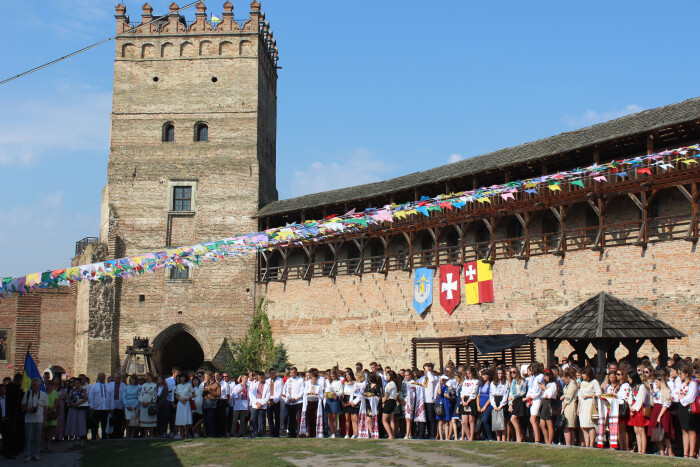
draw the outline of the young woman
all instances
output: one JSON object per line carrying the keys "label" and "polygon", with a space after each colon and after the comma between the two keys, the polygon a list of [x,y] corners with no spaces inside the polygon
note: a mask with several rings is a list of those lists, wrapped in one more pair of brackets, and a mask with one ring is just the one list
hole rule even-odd
{"label": "young woman", "polygon": [[498,367],[496,374],[496,379],[490,383],[490,405],[494,412],[502,412],[503,420],[503,430],[494,431],[497,441],[505,441],[505,428],[508,421],[507,407],[508,401],[509,388],[507,380],[505,367]]}
{"label": "young woman", "polygon": [[630,415],[629,426],[634,427],[635,436],[639,453],[646,453],[647,441],[646,431],[649,424],[649,419],[645,412],[649,411],[650,401],[648,392],[638,373],[633,373],[628,376],[631,387],[631,393],[629,401],[630,411]]}
{"label": "young woman", "polygon": [[194,376],[191,382],[194,392],[195,409],[192,411],[193,417],[193,424],[191,428],[191,433],[194,438],[199,438],[200,436],[205,434],[203,425],[204,421],[203,414],[203,392],[204,386],[199,376]]}
{"label": "young woman", "polygon": [[138,397],[140,386],[138,386],[138,380],[135,375],[131,375],[128,379],[128,383],[122,396],[122,403],[124,407],[124,414],[127,425],[127,438],[131,439],[138,430],[139,405]]}
{"label": "young woman", "polygon": [[[139,410],[139,423],[140,427],[144,428],[144,438],[152,438],[154,429],[157,424],[157,411],[156,403],[157,395],[157,385],[154,381],[154,374],[150,371],[146,376],[146,382],[141,386],[138,394]],[[152,414],[149,413],[149,407],[154,406],[154,410],[156,413]]]}
{"label": "young woman", "polygon": [[451,381],[451,388],[454,393],[453,412],[451,422],[451,431],[453,434],[455,440],[457,440],[459,429],[458,425],[460,424],[462,415],[460,409],[463,407],[461,403],[461,392],[464,379],[463,374],[459,371],[455,373],[454,377]]}
{"label": "young woman", "polygon": [[684,457],[694,457],[695,453],[697,435],[696,431],[700,428],[698,421],[699,416],[691,412],[691,404],[698,395],[698,384],[693,378],[693,370],[686,364],[681,364],[678,369],[678,373],[680,378],[678,392],[679,401],[678,414],[679,423],[682,433]]}
{"label": "young woman", "polygon": [[192,423],[192,411],[190,402],[194,397],[194,391],[185,374],[181,374],[177,377],[179,382],[176,387],[174,392],[175,400],[177,403],[175,423],[178,432],[175,439],[186,439],[189,428]]}
{"label": "young woman", "polygon": [[356,395],[356,391],[360,383],[357,382],[355,378],[354,373],[351,368],[345,368],[345,379],[343,385],[343,390],[341,404],[345,418],[345,438],[356,438],[358,430],[359,408],[359,404],[356,408],[354,401]]}
{"label": "young woman", "polygon": [[462,416],[462,440],[467,439],[473,442],[475,435],[476,418],[480,415],[477,405],[477,401],[479,388],[479,381],[476,369],[471,365],[466,371],[466,378],[462,384],[461,394]]}
{"label": "young woman", "polygon": [[526,395],[525,402],[530,408],[530,423],[532,430],[535,443],[539,443],[541,439],[541,433],[539,423],[539,416],[542,403],[542,390],[540,386],[543,380],[543,368],[542,364],[538,362],[533,362],[528,369],[530,377],[528,381],[528,390]]}
{"label": "young woman", "polygon": [[62,382],[60,376],[55,376],[53,381],[58,393],[57,400],[58,398],[58,416],[55,437],[58,442],[64,439],[65,426],[67,411],[67,398],[68,394],[67,387]]}
{"label": "young woman", "polygon": [[73,388],[69,392],[68,398],[69,406],[66,422],[65,433],[66,437],[75,437],[81,440],[81,447],[87,435],[86,422],[86,416],[87,406],[82,405],[88,400],[88,394],[86,390],[82,388],[82,384],[80,380],[76,379],[73,384]]}
{"label": "young woman", "polygon": [[43,431],[41,452],[52,452],[51,444],[57,424],[58,417],[59,413],[58,392],[56,391],[56,387],[53,381],[47,381],[45,384],[47,391],[47,397],[48,401],[45,424]]}
{"label": "young woman", "polygon": [[543,434],[545,444],[551,445],[554,437],[554,427],[552,413],[552,407],[554,399],[557,398],[558,392],[558,385],[553,379],[552,375],[547,369],[543,374],[543,379],[540,384],[540,388],[542,391],[542,406],[540,412],[540,427]]}
{"label": "young woman", "polygon": [[479,395],[477,401],[477,408],[482,420],[483,427],[486,437],[489,441],[493,441],[493,434],[491,428],[491,415],[492,409],[490,401],[490,391],[491,375],[488,369],[481,370],[481,384],[479,388]]}
{"label": "young woman", "polygon": [[325,411],[327,415],[330,438],[335,438],[338,430],[338,415],[341,411],[340,402],[343,392],[343,384],[339,379],[339,374],[337,369],[334,369],[328,373],[325,402]]}
{"label": "young woman", "polygon": [[659,451],[661,455],[670,456],[674,456],[671,446],[671,441],[674,436],[673,425],[671,419],[671,414],[670,410],[672,402],[672,395],[667,383],[667,376],[660,371],[656,373],[656,378],[652,386],[652,393],[653,407],[647,432],[648,436],[652,436],[652,430],[658,426],[662,427],[664,431],[664,440],[658,443]]}
{"label": "young woman", "polygon": [[565,386],[561,397],[562,403],[562,412],[566,420],[566,425],[564,429],[564,437],[567,446],[574,445],[577,422],[578,392],[578,386],[575,379],[577,374],[574,369],[570,367],[562,373],[562,380]]}
{"label": "young woman", "polygon": [[524,398],[527,393],[527,383],[523,378],[518,368],[514,366],[509,369],[510,382],[510,388],[508,397],[509,401],[509,410],[511,415],[510,420],[515,430],[516,442],[523,442],[524,436],[524,431],[526,428],[527,413]]}
{"label": "young woman", "polygon": [[[607,418],[606,420],[609,433],[609,445],[610,449],[618,449],[619,445],[619,400],[611,400]],[[602,390],[604,394],[617,394],[622,382],[618,379],[616,367],[610,367],[603,384]],[[598,441],[597,448],[604,448],[603,442],[606,424],[598,422]]]}
{"label": "young woman", "polygon": [[412,390],[411,386],[413,382],[413,374],[411,370],[406,370],[404,373],[404,378],[402,382],[399,398],[403,411],[403,417],[404,419],[403,424],[405,428],[404,431],[405,436],[404,439],[412,439],[412,421],[415,402],[415,393],[412,394]]}
{"label": "young woman", "polygon": [[[207,437],[214,437],[215,433],[216,404],[221,395],[221,387],[220,383],[216,381],[214,375],[211,371],[207,371],[204,376],[204,386],[202,390],[203,403],[202,403],[205,432]],[[240,379],[245,379],[245,384],[248,380],[246,375],[242,375]],[[245,388],[246,392],[248,388],[246,384]],[[245,397],[247,398],[247,392]]]}
{"label": "young woman", "polygon": [[382,422],[389,439],[395,439],[396,435],[395,411],[398,397],[398,385],[400,382],[396,373],[390,370],[388,373],[388,381],[384,389],[384,396],[382,400],[383,407],[382,412]]}
{"label": "young woman", "polygon": [[630,416],[629,404],[628,402],[631,395],[631,387],[629,383],[628,370],[625,368],[621,368],[616,371],[617,380],[621,383],[616,393],[618,398],[618,440],[619,450],[626,451],[629,449],[628,424]]}
{"label": "young woman", "polygon": [[307,388],[304,393],[303,398],[302,410],[305,417],[306,426],[304,431],[300,430],[300,434],[309,438],[316,437],[323,438],[323,429],[319,432],[317,428],[318,423],[323,421],[321,420],[323,403],[324,385],[320,380],[319,375],[317,370],[313,370],[309,372],[310,378]]}
{"label": "young woman", "polygon": [[596,421],[592,418],[591,413],[593,405],[596,404],[597,409],[597,398],[603,394],[599,383],[594,377],[594,373],[591,367],[587,367],[582,370],[582,379],[578,393],[579,399],[578,415],[580,428],[583,434],[584,447],[593,447],[596,439]]}
{"label": "young woman", "polygon": [[444,411],[441,415],[435,415],[438,422],[438,439],[442,440],[449,439],[451,434],[450,423],[452,416],[452,397],[450,394],[450,389],[448,382],[449,376],[444,375],[439,378],[437,386],[437,396],[435,403],[436,406],[441,403],[443,405]]}

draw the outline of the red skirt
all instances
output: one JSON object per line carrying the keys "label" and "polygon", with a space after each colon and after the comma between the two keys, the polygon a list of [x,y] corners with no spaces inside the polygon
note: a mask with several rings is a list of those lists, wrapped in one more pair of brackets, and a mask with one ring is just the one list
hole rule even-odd
{"label": "red skirt", "polygon": [[649,426],[649,419],[643,416],[641,411],[630,413],[630,417],[628,422],[628,426],[637,427],[644,427]]}
{"label": "red skirt", "polygon": [[[661,418],[661,425],[664,430],[665,434],[665,438],[670,439],[674,439],[674,433],[671,415],[669,407]],[[651,436],[653,430],[657,425],[656,421],[660,412],[661,412],[662,406],[661,404],[655,404],[652,409],[652,413],[650,418],[647,432],[648,436]]]}

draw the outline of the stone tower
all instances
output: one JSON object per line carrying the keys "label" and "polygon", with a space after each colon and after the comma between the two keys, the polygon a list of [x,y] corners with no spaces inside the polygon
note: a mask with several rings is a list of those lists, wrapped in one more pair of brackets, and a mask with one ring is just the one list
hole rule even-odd
{"label": "stone tower", "polygon": [[[144,4],[141,25],[130,22],[123,4],[116,7],[117,34],[116,47],[108,181],[103,193],[101,239],[107,246],[106,256],[113,259],[257,231],[254,215],[260,207],[276,199],[276,110],[277,50],[259,2],[252,1],[249,20],[235,20],[232,3],[226,1],[218,24],[209,23],[204,3],[197,4],[195,22],[187,22],[174,2],[167,17],[156,22],[151,6]],[[78,313],[78,347],[86,357],[84,370],[91,374],[120,365],[133,336],[149,337],[161,372],[168,372],[171,366],[194,367],[209,360],[221,364],[226,357],[226,340],[239,337],[245,332],[255,304],[255,256],[218,262],[190,271],[160,271],[127,281],[118,280],[86,293]]]}

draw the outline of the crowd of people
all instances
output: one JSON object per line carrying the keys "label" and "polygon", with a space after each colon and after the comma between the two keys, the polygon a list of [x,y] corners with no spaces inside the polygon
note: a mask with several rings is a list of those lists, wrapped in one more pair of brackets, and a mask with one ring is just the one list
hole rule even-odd
{"label": "crowd of people", "polygon": [[0,424],[5,458],[12,458],[24,451],[27,460],[40,459],[40,452],[50,452],[55,441],[146,438],[250,437],[385,438],[452,440],[490,440],[575,445],[697,458],[696,432],[700,429],[700,421],[697,377],[700,372],[700,360],[682,359],[676,354],[666,365],[654,365],[646,358],[634,367],[625,360],[608,362],[607,368],[578,367],[572,358],[547,368],[540,363],[508,367],[497,361],[469,366],[449,363],[439,370],[428,362],[422,368],[394,370],[372,362],[368,368],[357,362],[354,367],[299,371],[293,367],[279,376],[275,370],[249,372],[232,377],[227,372],[194,371],[186,372],[174,367],[170,376],[100,375],[93,384],[84,374],[67,380],[45,374],[43,382],[36,377],[27,393],[20,390],[22,375],[5,379],[0,387]]}

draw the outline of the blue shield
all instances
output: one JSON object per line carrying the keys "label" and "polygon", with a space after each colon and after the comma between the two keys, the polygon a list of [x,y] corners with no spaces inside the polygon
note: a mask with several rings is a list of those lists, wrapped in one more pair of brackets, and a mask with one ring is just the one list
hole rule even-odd
{"label": "blue shield", "polygon": [[433,287],[433,269],[419,268],[414,270],[414,285],[413,306],[419,315],[423,313],[432,303]]}

